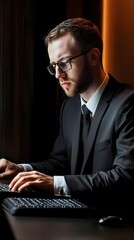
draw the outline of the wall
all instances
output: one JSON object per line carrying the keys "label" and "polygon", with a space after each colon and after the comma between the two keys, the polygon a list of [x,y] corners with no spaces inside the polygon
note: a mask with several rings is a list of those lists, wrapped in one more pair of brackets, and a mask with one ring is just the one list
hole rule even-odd
{"label": "wall", "polygon": [[127,82],[133,85],[134,85],[134,10],[134,1],[132,0],[103,0],[103,29],[104,51],[103,58],[104,66],[107,71],[112,73],[119,81],[123,82]]}

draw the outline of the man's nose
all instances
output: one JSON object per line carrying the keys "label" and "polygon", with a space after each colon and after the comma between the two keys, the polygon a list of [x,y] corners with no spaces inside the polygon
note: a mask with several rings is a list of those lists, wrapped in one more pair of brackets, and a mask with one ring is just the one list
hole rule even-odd
{"label": "man's nose", "polygon": [[58,65],[56,65],[55,70],[55,77],[58,79],[65,76],[65,72],[61,69],[60,69]]}

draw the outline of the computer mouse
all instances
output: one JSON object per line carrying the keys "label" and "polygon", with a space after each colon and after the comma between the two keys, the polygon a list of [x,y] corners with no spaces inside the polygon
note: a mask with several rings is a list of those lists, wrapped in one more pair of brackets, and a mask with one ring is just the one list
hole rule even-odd
{"label": "computer mouse", "polygon": [[122,218],[118,216],[110,215],[99,219],[99,223],[102,225],[110,226],[115,227],[123,227],[125,224],[123,218]]}

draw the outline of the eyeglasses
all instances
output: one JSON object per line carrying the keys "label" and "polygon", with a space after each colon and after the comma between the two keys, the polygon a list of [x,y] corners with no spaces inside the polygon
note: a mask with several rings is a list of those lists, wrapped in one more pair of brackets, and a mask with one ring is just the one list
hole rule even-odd
{"label": "eyeglasses", "polygon": [[92,48],[89,49],[83,52],[78,55],[71,58],[68,58],[68,57],[60,59],[57,63],[53,62],[53,63],[47,66],[47,70],[48,70],[50,74],[55,75],[56,71],[56,65],[64,72],[69,71],[72,67],[71,61],[76,58],[78,58],[78,57],[87,53],[90,51],[91,51]]}

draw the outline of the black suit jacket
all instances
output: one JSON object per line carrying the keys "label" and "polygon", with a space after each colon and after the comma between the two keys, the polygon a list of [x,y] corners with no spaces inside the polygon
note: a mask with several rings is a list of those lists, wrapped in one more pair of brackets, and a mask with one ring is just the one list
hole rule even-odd
{"label": "black suit jacket", "polygon": [[80,131],[81,109],[80,100],[79,96],[72,97],[65,100],[62,106],[60,116],[60,132],[55,142],[54,147],[49,159],[46,160],[40,163],[33,163],[32,166],[36,169],[50,175],[65,175],[65,179],[72,195],[81,199],[82,198],[86,203],[95,205],[96,206],[106,207],[106,205],[119,206],[122,204],[125,208],[130,204],[126,202],[126,197],[128,201],[130,201],[131,192],[134,190],[134,90],[126,85],[118,82],[110,75],[109,81],[107,86],[103,93],[92,121],[87,142],[88,142],[85,157],[83,161],[80,175],[76,175],[76,170],[78,155]]}

